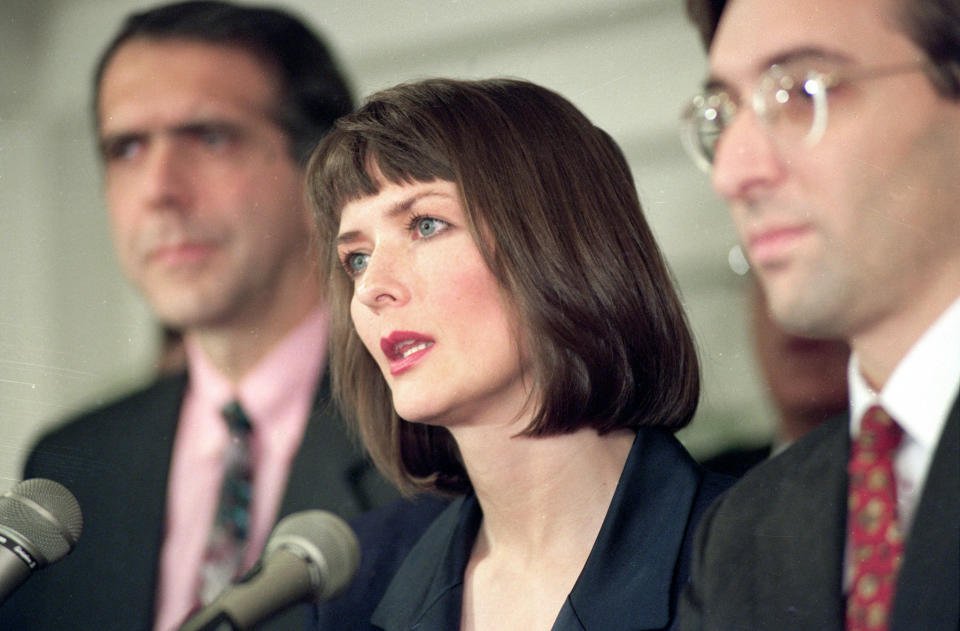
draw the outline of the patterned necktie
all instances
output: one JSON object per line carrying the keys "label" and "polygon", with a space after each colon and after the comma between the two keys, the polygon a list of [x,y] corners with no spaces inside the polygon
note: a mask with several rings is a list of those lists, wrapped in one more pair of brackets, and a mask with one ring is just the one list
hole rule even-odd
{"label": "patterned necktie", "polygon": [[859,437],[854,442],[848,467],[849,483],[848,535],[851,546],[853,579],[847,601],[846,631],[888,631],[897,573],[902,555],[903,538],[897,523],[896,487],[893,466],[893,455],[902,437],[902,430],[881,407],[873,406],[863,416]]}
{"label": "patterned necktie", "polygon": [[224,456],[224,474],[219,503],[208,542],[202,570],[199,599],[202,604],[209,604],[238,576],[244,555],[249,521],[252,473],[249,442],[252,428],[248,418],[237,401],[232,401],[223,408],[222,413],[230,431],[230,442]]}

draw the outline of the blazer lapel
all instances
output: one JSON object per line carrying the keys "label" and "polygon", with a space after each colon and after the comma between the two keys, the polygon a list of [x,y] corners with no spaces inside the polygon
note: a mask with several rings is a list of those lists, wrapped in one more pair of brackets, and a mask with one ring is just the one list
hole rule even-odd
{"label": "blazer lapel", "polygon": [[[113,516],[123,522],[112,524],[117,533],[125,533],[114,540],[118,547],[108,553],[111,558],[122,559],[124,574],[131,588],[127,597],[117,599],[128,603],[131,621],[144,612],[149,613],[149,618],[143,621],[143,628],[147,628],[152,622],[159,561],[164,531],[168,478],[176,429],[187,382],[185,373],[158,383],[147,405],[141,411],[137,419],[129,419],[135,437],[122,446],[117,446],[116,451],[127,462],[117,471],[125,471],[137,484],[123,485],[120,496],[111,499],[120,509]],[[136,602],[138,598],[144,598],[143,602]]]}
{"label": "blazer lapel", "polygon": [[947,630],[960,628],[960,397],[955,402],[937,446],[907,542],[897,587],[891,628],[897,630]]}
{"label": "blazer lapel", "polygon": [[672,589],[677,562],[700,479],[696,466],[676,440],[665,432],[643,428],[639,431],[600,531],[582,572],[553,625],[553,631],[630,631],[665,628],[669,624],[672,608]]}
{"label": "blazer lapel", "polygon": [[407,556],[392,580],[371,618],[374,628],[390,631],[429,631],[459,628],[462,604],[463,575],[482,519],[482,513],[475,497],[471,495],[454,500],[434,521]]}

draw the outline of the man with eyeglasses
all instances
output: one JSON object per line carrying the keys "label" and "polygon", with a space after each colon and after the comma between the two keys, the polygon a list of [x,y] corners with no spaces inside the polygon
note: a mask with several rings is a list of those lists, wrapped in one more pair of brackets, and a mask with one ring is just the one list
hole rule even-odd
{"label": "man with eyeglasses", "polygon": [[960,628],[960,206],[960,4],[953,0],[687,0],[687,7],[709,50],[709,75],[703,93],[693,98],[683,115],[683,143],[727,203],[752,268],[765,289],[773,317],[787,330],[808,336],[844,338],[850,345],[850,415],[819,427],[777,457],[754,469],[709,510],[699,529],[693,554],[692,581],[679,604],[681,630],[880,629],[947,630]]}

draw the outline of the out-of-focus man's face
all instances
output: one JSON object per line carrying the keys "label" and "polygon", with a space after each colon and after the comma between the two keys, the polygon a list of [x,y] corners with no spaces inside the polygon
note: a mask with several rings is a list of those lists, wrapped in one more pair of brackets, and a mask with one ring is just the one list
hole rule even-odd
{"label": "out-of-focus man's face", "polygon": [[839,84],[828,91],[828,118],[820,141],[811,145],[778,137],[777,126],[763,125],[750,107],[742,107],[718,143],[711,176],[714,187],[726,200],[753,268],[763,285],[773,314],[789,330],[808,335],[854,339],[865,330],[891,320],[912,303],[949,304],[943,294],[957,291],[944,282],[944,274],[960,281],[960,185],[957,166],[960,149],[960,104],[940,97],[919,67],[925,59],[921,50],[901,31],[888,0],[777,0],[732,0],[725,12],[709,54],[710,77],[748,106],[759,76],[775,64],[788,69],[811,69],[826,73],[898,66],[917,68]]}
{"label": "out-of-focus man's face", "polygon": [[171,326],[187,328],[230,325],[256,325],[257,320],[278,307],[273,297],[309,280],[314,266],[309,248],[312,223],[303,201],[303,173],[290,156],[288,138],[272,120],[276,88],[266,68],[256,59],[240,49],[184,40],[134,39],[122,45],[107,66],[102,79],[98,111],[99,134],[104,163],[106,197],[119,260],[127,276],[141,290],[160,319]]}

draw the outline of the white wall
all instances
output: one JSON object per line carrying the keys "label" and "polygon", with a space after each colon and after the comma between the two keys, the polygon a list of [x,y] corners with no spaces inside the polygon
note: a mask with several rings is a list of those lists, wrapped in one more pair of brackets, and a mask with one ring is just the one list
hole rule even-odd
{"label": "white wall", "polygon": [[[680,0],[291,0],[279,2],[306,17],[333,45],[359,96],[400,81],[432,76],[476,77],[506,75],[528,78],[563,93],[622,144],[636,175],[648,217],[678,280],[699,342],[706,388],[697,421],[680,435],[695,453],[706,453],[729,441],[758,440],[769,431],[770,412],[758,385],[747,337],[743,281],[730,271],[725,259],[736,238],[722,205],[711,193],[706,178],[684,157],[677,140],[677,113],[684,98],[697,88],[704,69],[703,55],[692,28],[683,19]],[[5,1],[0,9],[0,491],[19,478],[21,463],[36,433],[71,412],[107,399],[150,376],[154,351],[154,328],[142,303],[122,281],[114,261],[101,198],[89,114],[89,78],[97,55],[127,12],[145,4],[121,0]]]}

